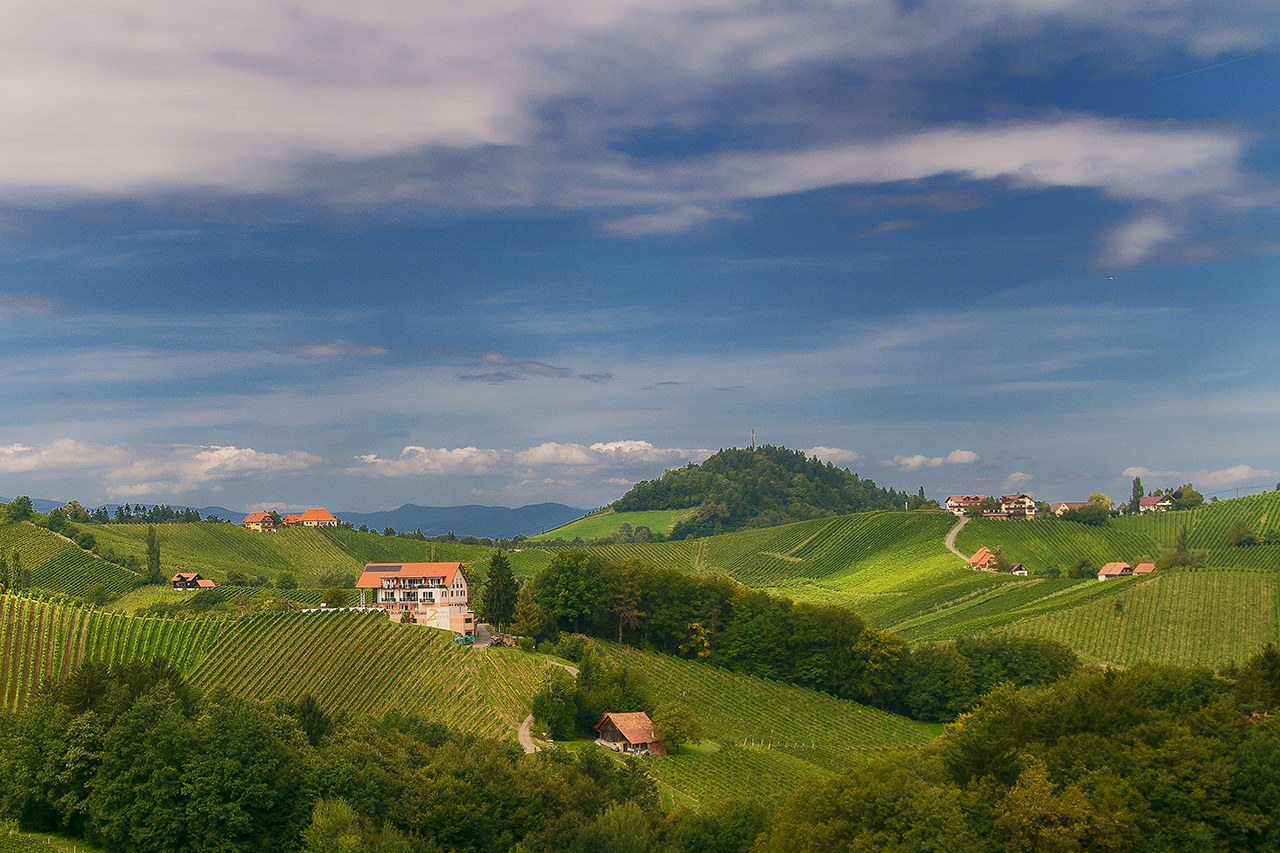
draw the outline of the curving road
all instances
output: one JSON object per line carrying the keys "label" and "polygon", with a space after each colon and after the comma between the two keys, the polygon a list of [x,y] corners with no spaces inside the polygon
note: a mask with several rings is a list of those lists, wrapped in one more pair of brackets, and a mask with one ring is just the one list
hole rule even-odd
{"label": "curving road", "polygon": [[946,538],[945,544],[948,549],[962,559],[968,562],[968,556],[959,551],[955,546],[955,539],[957,534],[968,522],[969,518],[967,516],[961,518],[957,524],[951,529]]}
{"label": "curving road", "polygon": [[[522,722],[517,733],[519,742],[526,754],[530,754],[540,749],[534,742],[531,734],[531,730],[534,719],[531,713]],[[547,662],[559,666],[567,671],[576,678],[579,673],[579,668],[553,661]]]}

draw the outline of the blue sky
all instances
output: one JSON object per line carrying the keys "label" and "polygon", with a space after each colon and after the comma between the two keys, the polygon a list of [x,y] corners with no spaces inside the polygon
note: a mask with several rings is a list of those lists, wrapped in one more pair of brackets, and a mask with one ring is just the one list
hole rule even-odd
{"label": "blue sky", "polygon": [[1280,13],[1273,3],[1097,2],[1090,0],[805,3],[744,2],[305,3],[108,0],[91,8],[54,3],[8,9],[0,56],[0,492],[84,501],[367,510],[404,504],[606,504],[638,480],[751,439],[802,448],[889,485],[937,494],[1025,490],[1045,500],[1078,499],[1097,489],[1124,497],[1136,472],[1149,488],[1195,481],[1207,494],[1257,490],[1280,482],[1280,291],[1277,287]]}

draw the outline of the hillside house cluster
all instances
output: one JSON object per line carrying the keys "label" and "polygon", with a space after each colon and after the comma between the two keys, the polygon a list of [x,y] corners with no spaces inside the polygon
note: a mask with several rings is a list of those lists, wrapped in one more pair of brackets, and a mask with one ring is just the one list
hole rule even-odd
{"label": "hillside house cluster", "polygon": [[1098,574],[1098,580],[1104,580],[1121,577],[1153,573],[1156,567],[1154,563],[1148,562],[1140,563],[1134,566],[1124,562],[1112,562],[1105,564]]}
{"label": "hillside house cluster", "polygon": [[[999,510],[987,510],[982,513],[983,518],[1008,519],[1019,519],[1034,518],[1038,511],[1034,498],[1023,493],[1016,493],[999,497]],[[945,505],[948,510],[959,517],[965,517],[977,509],[986,498],[979,495],[952,495],[947,498]]]}
{"label": "hillside house cluster", "polygon": [[432,562],[434,563],[367,564],[356,585],[360,593],[362,607],[366,605],[366,597],[372,598],[367,605],[383,609],[393,621],[399,621],[406,613],[411,613],[416,623],[446,629],[463,636],[474,636],[474,614],[469,607],[469,584],[463,564],[459,562]]}
{"label": "hillside house cluster", "polygon": [[[282,517],[280,526],[285,527],[300,525],[306,527],[336,527],[340,524],[337,518],[322,508],[311,508],[300,514],[286,515]],[[257,512],[248,514],[239,526],[258,532],[273,532],[277,529],[273,518],[269,512]]]}

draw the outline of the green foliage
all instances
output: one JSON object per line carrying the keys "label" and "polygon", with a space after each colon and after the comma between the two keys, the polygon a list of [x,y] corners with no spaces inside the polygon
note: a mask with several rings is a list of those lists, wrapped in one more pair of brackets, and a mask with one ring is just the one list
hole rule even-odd
{"label": "green foliage", "polygon": [[766,445],[758,448],[721,450],[703,463],[665,472],[660,479],[640,482],[612,506],[618,511],[695,509],[694,515],[676,523],[670,535],[676,539],[755,527],[768,527],[795,521],[875,509],[898,510],[911,500],[909,494],[878,488],[874,482],[787,448]]}
{"label": "green foliage", "polygon": [[559,667],[549,667],[545,670],[542,684],[532,701],[532,712],[536,727],[558,740],[568,739],[573,735],[578,714],[577,699],[577,691],[573,676]]}
{"label": "green foliage", "polygon": [[297,580],[291,572],[283,572],[277,576],[275,583],[275,587],[280,590],[292,590],[298,588]]}
{"label": "green foliage", "polygon": [[[691,511],[666,509],[623,512],[607,509],[554,529],[528,537],[530,542],[556,541],[575,542],[594,542],[611,539],[618,543],[646,542],[650,539],[665,538],[679,518],[691,515]],[[642,534],[636,535],[641,527],[651,532],[648,540]],[[623,532],[624,524],[628,532]]]}
{"label": "green foliage", "polygon": [[340,608],[348,606],[349,602],[348,593],[344,588],[335,586],[328,589],[324,594],[324,603],[331,608]]}
{"label": "green foliage", "polygon": [[494,554],[489,563],[487,577],[482,588],[477,603],[477,614],[483,621],[494,623],[499,632],[503,624],[509,622],[515,612],[519,590],[508,560],[503,551],[499,549]]}
{"label": "green foliage", "polygon": [[683,744],[700,742],[704,736],[703,729],[689,706],[681,702],[669,702],[659,705],[654,711],[652,717],[655,735],[669,748],[678,754]]}
{"label": "green foliage", "polygon": [[1110,507],[1103,504],[1091,501],[1084,506],[1069,509],[1060,516],[1062,521],[1097,526],[1105,526],[1110,516]]}
{"label": "green foliage", "polygon": [[161,566],[160,548],[156,531],[154,526],[148,524],[146,540],[146,571],[144,576],[147,583],[161,583],[165,580]]}
{"label": "green foliage", "polygon": [[13,499],[7,506],[6,520],[12,522],[20,522],[28,520],[31,516],[33,512],[33,508],[31,500],[28,496],[20,495]]}
{"label": "green foliage", "polygon": [[579,633],[581,619],[590,613],[601,591],[600,586],[606,563],[598,556],[581,551],[569,551],[556,556],[548,566],[540,572],[535,582],[534,591],[539,603],[548,615],[562,623],[571,622],[574,633]]}

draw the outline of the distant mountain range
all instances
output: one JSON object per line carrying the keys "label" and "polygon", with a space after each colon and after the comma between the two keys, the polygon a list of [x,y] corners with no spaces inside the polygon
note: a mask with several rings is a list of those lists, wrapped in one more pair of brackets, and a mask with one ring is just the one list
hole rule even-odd
{"label": "distant mountain range", "polygon": [[400,533],[420,529],[425,536],[443,535],[452,532],[458,536],[509,538],[518,534],[533,535],[576,520],[586,515],[588,511],[556,503],[542,503],[514,508],[473,505],[449,507],[422,506],[407,504],[390,511],[363,513],[346,511],[333,513],[339,518],[357,526],[366,525],[380,531],[388,525]]}
{"label": "distant mountain range", "polygon": [[[332,511],[338,518],[358,526],[363,525],[381,531],[386,527],[392,527],[398,532],[409,532],[420,529],[425,536],[445,535],[451,532],[460,537],[467,536],[498,538],[510,538],[520,534],[528,536],[566,524],[585,516],[588,511],[556,503],[542,503],[514,508],[473,505],[449,507],[437,507],[406,504],[394,510],[368,513],[349,511]],[[203,518],[211,514],[238,524],[246,514],[217,506],[196,508]],[[32,498],[34,510],[44,513],[67,503],[62,501]],[[111,504],[106,507],[113,514],[117,505]],[[0,497],[0,503],[8,503],[13,499]],[[178,510],[182,505],[172,504]]]}

